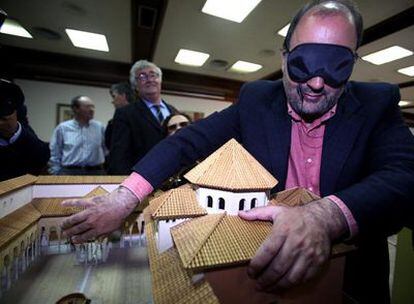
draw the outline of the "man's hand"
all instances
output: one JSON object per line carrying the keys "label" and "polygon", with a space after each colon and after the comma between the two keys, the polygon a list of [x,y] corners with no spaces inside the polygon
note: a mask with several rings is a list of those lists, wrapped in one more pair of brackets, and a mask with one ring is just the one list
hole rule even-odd
{"label": "man's hand", "polygon": [[82,207],[86,207],[87,209],[72,216],[66,219],[62,224],[63,233],[75,243],[81,243],[89,240],[112,232],[120,227],[125,219],[134,209],[138,202],[136,196],[129,190],[123,187],[119,187],[111,193],[106,195],[94,197],[89,199],[78,199],[63,201],[62,206]]}
{"label": "man's hand", "polygon": [[18,124],[16,111],[14,111],[11,115],[0,117],[0,137],[7,139],[11,138],[16,132],[18,129]]}
{"label": "man's hand", "polygon": [[239,216],[246,220],[260,220],[273,221],[272,232],[263,243],[250,263],[248,270],[249,276],[257,280],[257,288],[267,292],[271,292],[290,287],[308,280],[317,274],[323,264],[330,257],[331,242],[345,233],[348,229],[346,221],[341,211],[334,203],[327,199],[322,199],[303,206],[297,207],[270,206],[258,208],[245,212],[239,212]]}

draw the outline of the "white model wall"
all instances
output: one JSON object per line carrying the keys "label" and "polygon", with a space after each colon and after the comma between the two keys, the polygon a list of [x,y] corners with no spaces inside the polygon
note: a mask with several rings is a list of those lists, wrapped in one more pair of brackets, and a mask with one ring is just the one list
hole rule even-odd
{"label": "white model wall", "polygon": [[[28,115],[30,124],[37,134],[42,140],[49,141],[56,124],[56,108],[58,103],[69,104],[71,99],[75,96],[80,95],[88,95],[95,103],[95,119],[101,122],[105,125],[113,117],[114,110],[109,93],[109,88],[67,84],[39,81],[16,79],[16,83],[21,87],[24,93],[28,110]],[[200,98],[171,95],[164,94],[163,98],[179,110],[184,111],[204,112],[206,117],[213,112],[222,110],[230,105],[230,102],[218,101]]]}
{"label": "white model wall", "polygon": [[[199,187],[196,191],[197,200],[201,206],[206,209],[209,214],[214,213],[218,213],[226,211],[230,215],[237,215],[239,210],[239,202],[244,199],[244,205],[243,210],[250,210],[252,201],[254,200],[254,207],[259,207],[266,206],[268,203],[269,192],[233,192],[221,190]],[[219,208],[219,199],[224,199],[224,210]],[[209,196],[212,200],[212,207],[208,207]]]}

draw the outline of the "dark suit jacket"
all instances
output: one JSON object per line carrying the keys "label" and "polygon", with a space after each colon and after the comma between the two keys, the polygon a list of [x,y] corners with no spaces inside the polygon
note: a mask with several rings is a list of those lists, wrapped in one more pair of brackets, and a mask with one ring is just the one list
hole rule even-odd
{"label": "dark suit jacket", "polygon": [[28,124],[21,123],[22,131],[17,140],[12,144],[5,146],[0,146],[0,181],[20,176],[29,173],[35,175],[40,174],[45,169],[50,156],[50,152],[48,144],[40,140]]}
{"label": "dark suit jacket", "polygon": [[[360,300],[381,303],[389,302],[388,285],[388,252],[386,246],[386,236],[395,233],[404,225],[413,220],[414,208],[414,144],[413,137],[403,122],[398,106],[399,97],[398,87],[387,84],[374,84],[350,82],[339,101],[335,116],[327,122],[324,139],[320,177],[320,188],[322,197],[333,194],[343,200],[356,219],[359,229],[359,236],[356,241],[360,249],[347,260],[345,288]],[[196,160],[206,157],[232,137],[236,138],[279,182],[273,191],[284,190],[286,180],[291,136],[291,122],[287,110],[287,103],[281,81],[258,81],[244,85],[240,93],[239,102],[226,109],[190,126],[159,144],[143,159],[133,169],[148,180],[156,189],[164,179],[172,175],[182,166],[191,164]]]}
{"label": "dark suit jacket", "polygon": [[[116,110],[113,120],[112,129],[112,134],[108,174],[125,175],[131,173],[133,165],[138,161],[155,145],[165,137],[165,135],[159,123],[142,100],[138,101]],[[176,108],[166,104],[171,113],[177,112]]]}

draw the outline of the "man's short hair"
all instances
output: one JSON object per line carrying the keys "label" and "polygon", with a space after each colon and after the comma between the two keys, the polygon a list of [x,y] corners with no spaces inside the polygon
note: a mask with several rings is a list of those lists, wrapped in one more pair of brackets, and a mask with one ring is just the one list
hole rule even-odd
{"label": "man's short hair", "polygon": [[132,89],[136,90],[137,85],[136,72],[142,70],[146,68],[153,68],[159,73],[160,77],[161,80],[162,78],[162,72],[160,68],[156,65],[153,63],[146,60],[140,60],[136,62],[135,63],[131,68],[130,73],[130,82]]}
{"label": "man's short hair", "polygon": [[120,94],[125,94],[128,103],[131,103],[135,101],[135,95],[132,89],[130,84],[126,82],[120,82],[122,83],[117,83],[112,85],[110,89],[110,92],[111,94],[116,93],[122,95]]}
{"label": "man's short hair", "polygon": [[82,97],[86,97],[83,95],[79,95],[77,96],[73,98],[72,97],[71,103],[71,107],[72,109],[77,108],[79,108],[80,104],[80,100]]}
{"label": "man's short hair", "polygon": [[[290,25],[289,29],[284,41],[283,46],[284,50],[289,50],[290,46],[290,42],[293,34],[298,24],[303,16],[309,11],[315,7],[320,6],[314,11],[317,13],[324,13],[328,14],[344,12],[342,13],[349,13],[352,17],[356,29],[357,43],[357,48],[361,45],[362,41],[363,29],[363,19],[355,3],[350,0],[315,0],[308,3],[299,10],[293,18]],[[331,2],[338,5],[334,8],[320,5]]]}

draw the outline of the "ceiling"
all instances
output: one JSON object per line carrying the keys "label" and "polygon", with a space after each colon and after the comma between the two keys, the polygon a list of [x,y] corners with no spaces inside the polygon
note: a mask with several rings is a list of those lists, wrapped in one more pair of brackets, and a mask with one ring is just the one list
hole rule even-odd
{"label": "ceiling", "polygon": [[[280,60],[279,51],[284,40],[276,32],[286,25],[291,17],[304,1],[298,0],[263,0],[242,23],[236,23],[201,13],[205,0],[30,0],[2,0],[0,6],[10,17],[18,20],[36,39],[29,39],[0,34],[0,42],[8,53],[11,76],[66,81],[81,81],[103,85],[126,78],[131,62],[143,58],[151,59],[162,68],[164,72],[164,85],[170,90],[175,90],[220,95],[233,98],[243,82],[259,79],[275,79],[280,77]],[[356,0],[364,18],[367,40],[358,52],[360,56],[397,44],[414,51],[414,6],[412,0]],[[403,100],[414,100],[414,79],[396,72],[400,68],[414,64],[414,55],[406,58],[378,66],[359,60],[354,70],[353,79],[363,81],[381,81],[400,84]],[[109,45],[109,53],[76,48],[71,43],[65,33],[64,28],[69,28],[105,34]],[[210,57],[203,67],[198,68],[175,64],[174,59],[180,47],[209,53]],[[242,60],[260,64],[264,67],[255,73],[241,74],[228,71],[228,67],[238,60]],[[41,27],[58,33],[61,39],[51,40],[34,28]],[[224,67],[214,67],[212,60],[225,60],[228,64]],[[156,19],[147,18],[152,11]]]}

